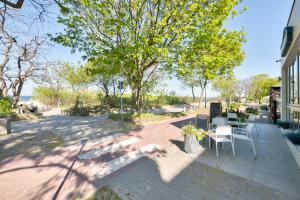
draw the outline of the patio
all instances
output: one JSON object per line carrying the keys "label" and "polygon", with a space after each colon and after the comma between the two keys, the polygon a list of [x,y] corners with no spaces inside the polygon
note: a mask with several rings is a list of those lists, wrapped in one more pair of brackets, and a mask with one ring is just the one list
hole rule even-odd
{"label": "patio", "polygon": [[[215,148],[205,150],[197,155],[189,155],[183,152],[183,143],[180,141],[170,140],[174,145],[169,147],[164,156],[141,160],[132,167],[126,170],[126,173],[120,173],[109,180],[108,185],[124,199],[299,199],[300,195],[300,170],[293,157],[277,126],[261,123],[257,125],[261,132],[257,141],[255,141],[257,153],[257,157],[255,159],[250,142],[240,141],[236,141],[236,158],[233,157],[230,144],[225,145],[224,149],[219,148],[219,157],[217,158],[215,152]],[[141,184],[133,184],[137,182]]]}
{"label": "patio", "polygon": [[216,159],[215,149],[207,150],[198,156],[196,160],[201,163],[220,169],[231,174],[245,178],[249,180],[272,188],[287,194],[291,194],[294,196],[299,196],[300,194],[299,190],[300,186],[300,170],[286,143],[283,138],[278,127],[270,124],[258,124],[257,125],[260,130],[260,134],[258,138],[256,134],[253,134],[254,136],[257,153],[257,157],[254,157],[253,151],[250,143],[245,141],[236,140],[235,147],[236,157],[234,158],[232,154],[232,150],[230,144],[225,145],[224,149],[219,149],[219,157]]}
{"label": "patio", "polygon": [[[112,152],[107,155],[99,156],[90,160],[78,160],[72,168],[72,172],[59,195],[59,199],[80,198],[106,185],[111,188],[123,199],[233,199],[299,199],[300,193],[300,171],[278,127],[270,124],[262,123],[257,124],[261,131],[258,140],[254,134],[257,155],[255,159],[250,142],[236,141],[235,146],[236,158],[232,156],[231,144],[225,144],[224,149],[219,148],[219,155],[217,159],[214,146],[210,151],[207,147],[197,155],[186,154],[183,150],[183,140],[181,133],[180,126],[195,121],[195,118],[182,118],[162,123],[146,126],[132,132],[102,136],[96,140],[93,136],[83,149],[84,153],[99,149],[111,148]],[[0,191],[4,199],[48,199],[52,197],[67,172],[70,164],[78,152],[79,145],[73,145],[59,148],[52,152],[33,157],[22,155],[11,157],[0,161]],[[116,163],[119,158],[127,157],[137,150],[140,150],[149,144],[160,145],[164,150],[147,156],[143,158],[138,157],[132,161],[125,160],[124,162]],[[112,162],[118,165],[113,169],[111,168],[112,173],[103,178],[93,175],[93,170],[100,172],[106,171],[104,166],[111,166]],[[96,119],[85,123],[88,132],[93,132],[94,125],[100,121]],[[67,130],[70,125],[69,121],[61,121],[59,130]],[[113,147],[124,141],[130,145],[120,149]],[[45,124],[44,120],[35,121],[35,128]],[[76,126],[72,131],[81,131],[82,126]],[[56,130],[52,123],[47,123],[49,127]],[[55,133],[64,135],[64,131]],[[101,131],[93,133],[100,135]],[[132,144],[127,141],[137,142]],[[25,126],[24,131],[29,130]],[[16,191],[24,191],[22,194]],[[23,181],[14,182],[18,179]]]}

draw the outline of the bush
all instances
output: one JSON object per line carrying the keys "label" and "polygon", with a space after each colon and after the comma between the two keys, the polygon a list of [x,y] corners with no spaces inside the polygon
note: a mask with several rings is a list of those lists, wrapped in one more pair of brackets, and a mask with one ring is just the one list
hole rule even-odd
{"label": "bush", "polygon": [[57,92],[55,88],[47,87],[38,87],[34,89],[32,98],[46,105],[55,106],[57,106],[59,101],[61,106],[66,107],[73,106],[75,102],[78,95],[79,95],[79,99],[84,105],[99,101],[100,101],[101,96],[99,93],[92,91],[84,91],[76,93],[72,92],[74,91],[64,89]]}
{"label": "bush", "polygon": [[[121,106],[121,96],[107,96],[109,97],[104,97],[103,102],[103,104],[108,105],[111,107],[116,108],[120,108]],[[123,108],[130,107],[131,105],[131,99],[129,95],[124,95],[123,94],[122,99]]]}
{"label": "bush", "polygon": [[9,114],[11,113],[11,109],[12,103],[10,99],[8,98],[2,98],[0,101],[0,115],[1,117],[5,117]]}
{"label": "bush", "polygon": [[251,107],[247,107],[246,109],[246,113],[257,115],[258,114],[258,110],[255,108]]}
{"label": "bush", "polygon": [[296,145],[300,145],[300,133],[298,132],[296,133],[287,133],[286,136],[292,143]]}
{"label": "bush", "polygon": [[290,123],[288,122],[283,121],[279,120],[278,120],[276,124],[280,127],[285,129],[289,129],[290,127]]}
{"label": "bush", "polygon": [[199,141],[203,139],[205,136],[205,131],[202,129],[197,129],[194,125],[190,124],[186,125],[181,128],[182,132],[183,137],[184,136],[188,136],[192,135],[196,136],[196,137]]}
{"label": "bush", "polygon": [[240,108],[240,104],[236,102],[234,102],[229,105],[229,109],[230,111],[234,111],[234,112],[238,110]]}
{"label": "bush", "polygon": [[[127,114],[123,114],[123,120],[126,122],[133,122],[136,116],[134,114],[130,113],[125,113]],[[108,118],[115,121],[121,121],[122,119],[122,115],[118,113],[111,113]]]}

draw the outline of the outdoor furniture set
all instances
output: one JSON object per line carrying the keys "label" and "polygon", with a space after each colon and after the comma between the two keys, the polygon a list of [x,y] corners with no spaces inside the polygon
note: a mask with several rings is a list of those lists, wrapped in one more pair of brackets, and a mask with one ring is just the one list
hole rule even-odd
{"label": "outdoor furniture set", "polygon": [[[231,143],[234,158],[235,156],[235,148],[234,150],[236,140],[242,140],[247,141],[251,144],[255,157],[256,155],[256,151],[252,137],[252,133],[254,129],[258,137],[259,133],[259,132],[255,122],[256,118],[256,116],[252,115],[250,115],[247,121],[247,123],[241,123],[236,114],[237,113],[228,113],[227,118],[219,117],[213,118],[208,130],[206,133],[209,139],[209,150],[211,147],[211,141],[212,139],[215,143],[216,151],[217,158],[218,156],[218,143]],[[236,127],[231,127],[233,126],[238,126]]]}

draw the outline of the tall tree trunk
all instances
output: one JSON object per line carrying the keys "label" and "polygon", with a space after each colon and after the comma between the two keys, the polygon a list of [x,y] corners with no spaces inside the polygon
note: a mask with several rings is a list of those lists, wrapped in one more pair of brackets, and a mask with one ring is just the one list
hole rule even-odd
{"label": "tall tree trunk", "polygon": [[104,83],[103,84],[103,90],[105,94],[105,97],[109,97],[109,89],[108,84]]}
{"label": "tall tree trunk", "polygon": [[207,81],[206,80],[202,86],[200,83],[200,88],[201,92],[200,90],[199,102],[199,106],[201,109],[202,101],[205,89],[207,85]]}
{"label": "tall tree trunk", "polygon": [[116,82],[115,81],[117,80],[113,79],[112,81],[113,89],[113,96],[117,95],[116,94]]}
{"label": "tall tree trunk", "polygon": [[194,85],[191,86],[192,92],[193,102],[195,102],[195,98],[194,89]]}
{"label": "tall tree trunk", "polygon": [[23,81],[21,80],[19,81],[14,83],[12,87],[13,94],[12,107],[13,109],[18,107],[17,106],[17,105],[20,99],[20,97],[23,85]]}
{"label": "tall tree trunk", "polygon": [[202,101],[204,93],[204,88],[200,87],[201,92],[200,90],[199,103],[199,107],[200,109],[202,105]]}
{"label": "tall tree trunk", "polygon": [[10,55],[9,54],[11,51],[14,40],[14,38],[10,37],[8,41],[7,43],[6,41],[5,47],[1,53],[3,54],[3,59],[0,64],[0,98],[7,97],[7,94],[8,90],[7,85],[5,81],[5,68],[8,63],[10,59]]}
{"label": "tall tree trunk", "polygon": [[141,89],[140,87],[133,87],[132,90],[132,106],[135,110],[136,109],[137,112],[141,112],[142,104]]}

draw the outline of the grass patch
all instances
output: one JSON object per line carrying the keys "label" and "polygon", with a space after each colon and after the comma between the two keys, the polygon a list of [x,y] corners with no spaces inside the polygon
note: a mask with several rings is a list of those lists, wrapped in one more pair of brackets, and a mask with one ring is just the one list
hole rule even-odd
{"label": "grass patch", "polygon": [[[171,119],[189,116],[192,115],[194,115],[202,113],[206,113],[206,110],[204,109],[198,110],[200,109],[195,109],[197,110],[193,110],[186,112],[178,112],[158,113],[128,113],[123,115],[123,120],[126,122],[138,122],[157,121],[166,120]],[[112,113],[109,115],[109,119],[117,121],[121,121],[122,117],[121,114],[117,113]]]}
{"label": "grass patch", "polygon": [[107,186],[104,187],[100,189],[91,196],[86,199],[87,200],[122,200],[117,193],[115,193],[112,189]]}
{"label": "grass patch", "polygon": [[60,146],[64,143],[63,142],[62,138],[50,131],[45,131],[37,134],[35,133],[29,133],[14,135],[10,135],[4,136],[1,138],[0,136],[0,160],[4,159],[8,157],[24,154],[25,155],[31,155],[38,154],[43,152],[47,152],[52,150],[56,147]]}
{"label": "grass patch", "polygon": [[[148,121],[146,120],[154,121],[163,120],[180,117],[187,116],[185,113],[179,112],[172,112],[170,113],[164,113],[160,114],[150,113],[142,113],[128,114],[124,114],[123,116],[123,120],[127,122],[131,122]],[[109,119],[111,119],[117,121],[121,121],[122,117],[121,114],[117,113],[114,113],[109,115]]]}

